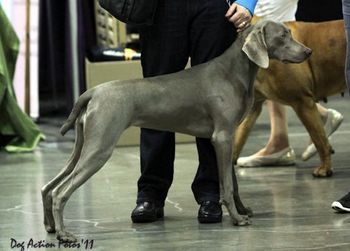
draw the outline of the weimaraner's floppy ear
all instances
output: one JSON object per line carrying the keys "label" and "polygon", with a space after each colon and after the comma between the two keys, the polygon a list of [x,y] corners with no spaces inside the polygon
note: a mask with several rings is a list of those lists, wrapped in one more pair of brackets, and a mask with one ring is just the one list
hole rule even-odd
{"label": "weimaraner's floppy ear", "polygon": [[269,64],[269,60],[268,56],[267,47],[265,41],[263,27],[261,27],[252,31],[247,37],[244,44],[242,49],[251,61],[252,61],[260,67],[265,69],[268,68]]}

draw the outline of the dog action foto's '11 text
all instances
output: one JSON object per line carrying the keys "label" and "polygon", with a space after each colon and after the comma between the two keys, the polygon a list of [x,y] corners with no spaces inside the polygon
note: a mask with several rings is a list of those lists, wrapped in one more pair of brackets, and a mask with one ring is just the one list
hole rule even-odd
{"label": "dog action foto's '11 text", "polygon": [[254,81],[259,67],[267,68],[269,64],[269,59],[276,59],[283,62],[294,63],[299,63],[311,56],[311,50],[293,39],[288,28],[283,24],[270,21],[262,21],[242,32],[231,46],[220,56],[206,63],[175,73],[149,78],[124,81],[114,81],[105,83],[87,91],[81,95],[68,118],[60,130],[63,135],[75,125],[76,131],[75,146],[72,155],[61,172],[42,188],[42,195],[44,211],[44,222],[47,232],[55,233],[59,240],[70,242],[76,242],[74,235],[66,231],[63,220],[63,210],[68,200],[74,191],[83,184],[105,164],[110,157],[122,132],[131,125],[141,127],[183,133],[203,138],[210,138],[216,152],[218,168],[220,189],[220,202],[225,205],[234,224],[240,226],[250,224],[250,209],[245,207],[239,197],[237,180],[232,164],[232,139],[235,129],[248,111],[253,102]]}
{"label": "dog action foto's '11 text", "polygon": [[31,249],[38,250],[36,249],[49,250],[51,249],[56,250],[57,248],[70,249],[75,250],[80,249],[85,250],[89,250],[93,249],[94,245],[94,240],[82,239],[78,242],[68,242],[61,240],[60,240],[56,242],[49,242],[46,240],[36,240],[32,238],[26,241],[19,240],[12,238],[10,238],[10,249],[13,250],[18,250],[23,251]]}

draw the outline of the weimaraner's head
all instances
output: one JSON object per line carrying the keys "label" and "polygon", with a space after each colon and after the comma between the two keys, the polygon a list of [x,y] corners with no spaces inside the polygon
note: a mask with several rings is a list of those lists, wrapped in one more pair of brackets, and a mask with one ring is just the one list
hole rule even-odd
{"label": "weimaraner's head", "polygon": [[259,21],[253,28],[246,39],[242,49],[252,61],[262,68],[267,68],[269,65],[269,59],[276,59],[285,63],[299,63],[305,60],[311,55],[312,51],[311,49],[294,40],[289,29],[281,23],[270,21]]}

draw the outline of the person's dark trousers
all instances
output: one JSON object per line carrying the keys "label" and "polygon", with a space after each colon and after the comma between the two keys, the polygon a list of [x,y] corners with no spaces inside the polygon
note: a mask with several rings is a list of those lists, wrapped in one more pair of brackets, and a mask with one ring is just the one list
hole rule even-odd
{"label": "person's dark trousers", "polygon": [[[236,36],[236,31],[233,25],[226,20],[225,16],[228,6],[225,0],[159,0],[159,4],[154,25],[145,27],[140,30],[141,48],[141,59],[144,78],[148,77],[176,72],[184,69],[190,56],[192,66],[205,62],[223,53],[232,43]],[[148,201],[155,202],[159,207],[164,206],[164,202],[173,179],[173,172],[175,152],[175,138],[173,132],[163,132],[147,129],[141,129],[141,176],[138,182],[138,194],[137,203]],[[198,203],[209,200],[214,201],[219,201],[219,189],[217,165],[214,149],[209,139],[196,138],[199,160],[199,166],[191,188]]]}

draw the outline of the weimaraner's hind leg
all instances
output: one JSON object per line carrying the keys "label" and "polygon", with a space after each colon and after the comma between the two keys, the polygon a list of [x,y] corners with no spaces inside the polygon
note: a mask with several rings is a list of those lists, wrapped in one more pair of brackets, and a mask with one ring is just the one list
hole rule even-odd
{"label": "weimaraner's hind leg", "polygon": [[44,217],[44,222],[45,228],[48,233],[55,233],[55,225],[52,212],[52,190],[66,177],[72,172],[80,156],[83,143],[83,126],[80,122],[80,115],[75,125],[76,132],[75,140],[75,144],[71,155],[65,167],[62,169],[58,175],[45,185],[41,189]]}
{"label": "weimaraner's hind leg", "polygon": [[73,234],[65,231],[63,220],[63,211],[66,203],[74,191],[83,184],[94,174],[101,169],[110,157],[114,149],[116,143],[119,137],[126,127],[127,127],[128,121],[124,120],[123,124],[117,123],[111,119],[112,120],[104,120],[103,123],[99,122],[94,117],[86,120],[84,131],[84,144],[79,161],[71,174],[53,190],[52,194],[53,204],[53,214],[55,222],[55,226],[57,239],[68,242],[75,242],[76,240]]}

